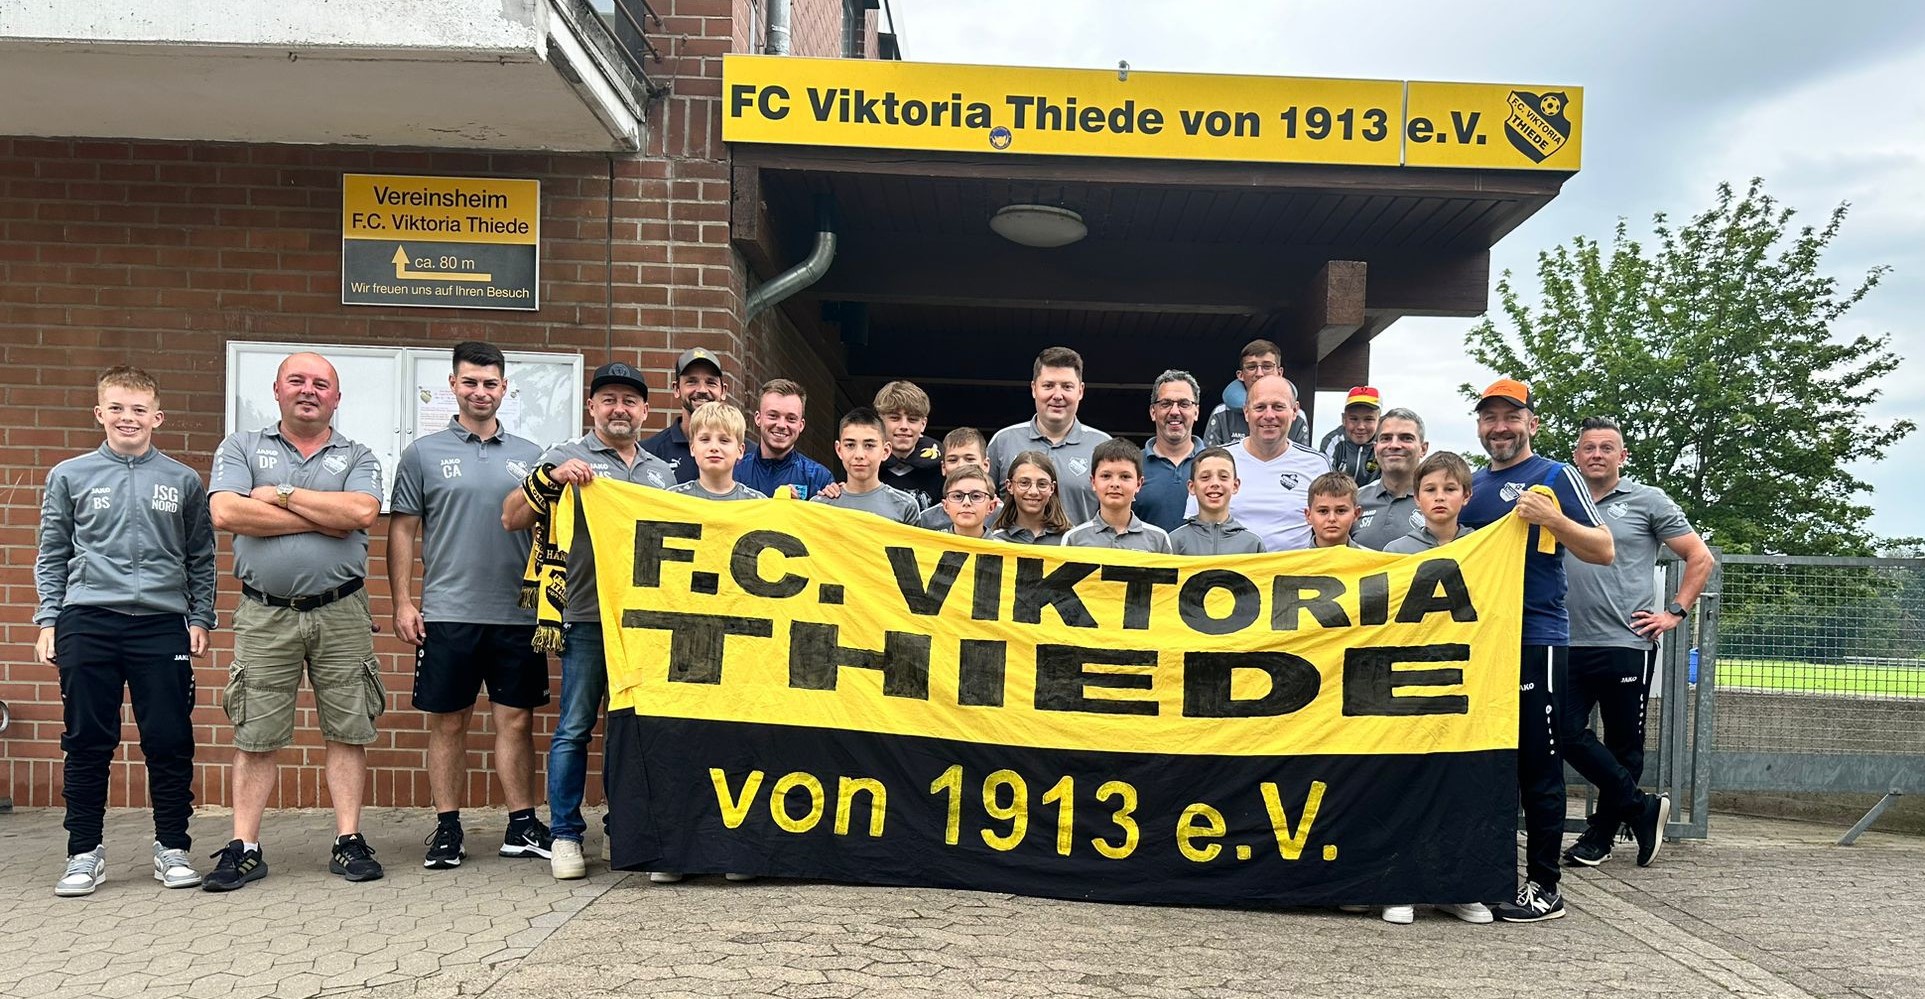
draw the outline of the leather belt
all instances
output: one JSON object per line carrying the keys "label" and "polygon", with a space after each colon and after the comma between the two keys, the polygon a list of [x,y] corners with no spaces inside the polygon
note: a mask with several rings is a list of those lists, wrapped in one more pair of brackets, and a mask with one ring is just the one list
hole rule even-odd
{"label": "leather belt", "polygon": [[270,606],[290,608],[299,611],[310,611],[330,604],[361,590],[365,584],[365,579],[355,579],[323,592],[315,594],[291,597],[283,597],[265,593],[243,582],[242,589],[244,596]]}

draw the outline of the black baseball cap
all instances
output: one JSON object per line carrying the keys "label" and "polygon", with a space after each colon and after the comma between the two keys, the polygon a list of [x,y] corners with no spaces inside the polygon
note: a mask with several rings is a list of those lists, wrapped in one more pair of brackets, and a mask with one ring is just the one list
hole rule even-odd
{"label": "black baseball cap", "polygon": [[591,381],[590,390],[591,395],[605,385],[616,384],[631,386],[641,393],[645,402],[648,395],[648,390],[640,372],[631,366],[621,362],[613,362],[596,368]]}

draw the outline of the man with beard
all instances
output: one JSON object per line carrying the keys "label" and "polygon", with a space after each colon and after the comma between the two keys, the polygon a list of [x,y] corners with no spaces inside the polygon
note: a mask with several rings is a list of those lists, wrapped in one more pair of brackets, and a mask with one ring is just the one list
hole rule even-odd
{"label": "man with beard", "polygon": [[1084,393],[1083,360],[1076,351],[1061,346],[1043,349],[1033,363],[1031,389],[1037,412],[1032,420],[1002,428],[990,441],[986,456],[992,478],[1003,482],[1015,457],[1026,450],[1042,450],[1058,467],[1058,496],[1072,524],[1082,524],[1097,515],[1097,499],[1091,483],[1094,449],[1111,435],[1082,424],[1076,416]]}
{"label": "man with beard", "polygon": [[[1539,426],[1530,387],[1507,377],[1486,388],[1476,408],[1478,436],[1491,461],[1473,477],[1470,498],[1458,517],[1461,525],[1475,530],[1514,513],[1532,526],[1525,561],[1520,669],[1518,772],[1526,826],[1526,879],[1513,902],[1496,907],[1497,918],[1515,923],[1562,918],[1566,911],[1559,892],[1559,859],[1565,808],[1564,772],[1557,739],[1562,733],[1556,705],[1566,679],[1569,636],[1563,550],[1588,563],[1608,566],[1614,553],[1611,533],[1604,527],[1586,486],[1570,467],[1534,454],[1530,443]],[[1660,835],[1664,819],[1655,810],[1635,827],[1642,846],[1654,829]],[[1553,538],[1552,552],[1540,550],[1539,535],[1547,530]],[[1553,495],[1535,491],[1537,486],[1547,486]]]}
{"label": "man with beard", "polygon": [[[1233,517],[1261,539],[1264,551],[1275,552],[1313,547],[1312,532],[1305,515],[1311,482],[1330,470],[1324,456],[1287,436],[1299,413],[1293,385],[1279,375],[1268,375],[1252,380],[1244,412],[1250,435],[1228,449],[1236,462],[1239,487],[1229,506]],[[1186,514],[1195,515],[1198,509],[1194,496],[1186,506]]]}
{"label": "man with beard", "polygon": [[[504,355],[492,344],[470,341],[455,346],[450,381],[459,411],[446,428],[414,441],[399,458],[392,501],[387,561],[396,635],[417,648],[413,707],[429,715],[427,770],[437,821],[423,866],[431,870],[458,868],[465,857],[460,811],[464,795],[467,739],[479,690],[485,681],[495,723],[495,768],[510,810],[500,857],[549,857],[551,834],[536,816],[532,714],[549,701],[547,657],[532,647],[536,611],[518,605],[519,580],[531,544],[528,532],[504,532],[499,523],[501,490],[517,485],[539,461],[542,448],[505,430],[496,412],[508,389]],[[414,565],[418,540],[424,567],[419,606],[414,599]]]}
{"label": "man with beard", "polygon": [[769,496],[775,496],[779,487],[788,486],[796,499],[809,499],[834,482],[834,477],[826,467],[802,454],[796,446],[805,427],[806,394],[800,385],[791,380],[777,378],[762,385],[757,407],[752,416],[759,440],[756,448],[745,455],[735,470],[735,481]]}
{"label": "man with beard", "polygon": [[1200,387],[1190,372],[1171,369],[1160,375],[1153,384],[1150,408],[1155,434],[1143,452],[1144,466],[1143,482],[1135,501],[1135,512],[1139,518],[1168,532],[1173,531],[1184,522],[1192,462],[1202,445],[1192,433],[1199,416]]}
{"label": "man with beard", "polygon": [[[1659,489],[1621,477],[1627,454],[1618,424],[1609,418],[1593,417],[1582,421],[1574,460],[1614,540],[1616,558],[1609,565],[1594,565],[1566,557],[1571,623],[1570,678],[1560,710],[1569,731],[1563,750],[1574,768],[1599,789],[1599,806],[1583,834],[1563,856],[1575,865],[1596,866],[1609,858],[1618,824],[1638,819],[1652,804],[1638,786],[1643,767],[1646,704],[1657,639],[1683,622],[1710,578],[1716,560],[1676,503]],[[1652,573],[1661,543],[1685,560],[1679,592],[1659,610]],[[1598,708],[1604,735],[1602,743],[1586,724],[1593,705]],[[1647,866],[1656,858],[1656,839],[1649,854],[1640,846],[1638,865]]]}
{"label": "man with beard", "polygon": [[366,590],[367,530],[379,516],[382,498],[380,466],[371,449],[336,432],[330,424],[343,396],[335,367],[318,353],[293,353],[279,365],[273,389],[281,419],[270,427],[231,434],[216,450],[209,489],[211,519],[217,528],[234,533],[234,568],[244,594],[234,613],[235,648],[230,680],[221,702],[232,722],[236,749],[231,770],[234,835],[201,887],[218,892],[235,890],[268,874],[260,841],[262,816],[279,778],[275,753],[294,739],[297,691],[304,666],[325,745],[326,777],[337,826],[329,870],[354,883],[379,879],[384,872],[358,827],[366,789],[366,745],[376,740],[375,719],[386,709],[372,644],[373,625]]}
{"label": "man with beard", "polygon": [[1359,488],[1359,501],[1362,512],[1352,538],[1359,546],[1380,551],[1392,541],[1425,526],[1416,502],[1417,470],[1429,451],[1424,422],[1413,410],[1393,407],[1378,419],[1375,456],[1382,477]]}
{"label": "man with beard", "polygon": [[705,348],[696,347],[682,352],[673,371],[672,394],[682,410],[667,428],[641,442],[641,447],[668,465],[677,483],[693,481],[698,475],[683,421],[702,403],[726,400],[728,387],[719,360]]}
{"label": "man with beard", "polygon": [[[574,536],[566,564],[566,604],[562,616],[560,709],[547,762],[547,788],[553,835],[551,873],[558,879],[581,878],[586,874],[582,846],[586,826],[581,811],[586,784],[587,746],[599,717],[607,683],[594,553],[586,523],[578,506]],[[526,531],[534,525],[540,512],[530,501],[531,494],[552,503],[567,485],[585,483],[599,476],[662,489],[675,485],[675,470],[637,443],[637,430],[648,414],[647,391],[640,372],[625,363],[610,363],[595,369],[587,408],[594,429],[580,439],[551,447],[523,485],[502,500],[501,523],[509,531]],[[686,353],[681,369],[691,364]],[[694,460],[685,463],[693,475]]]}

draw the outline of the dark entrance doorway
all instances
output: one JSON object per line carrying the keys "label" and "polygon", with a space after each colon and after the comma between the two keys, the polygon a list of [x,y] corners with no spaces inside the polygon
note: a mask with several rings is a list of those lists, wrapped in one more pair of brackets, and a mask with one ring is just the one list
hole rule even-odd
{"label": "dark entrance doorway", "polygon": [[[1085,422],[1113,433],[1147,435],[1147,385],[1166,368],[1190,369],[1203,384],[1206,411],[1232,376],[1240,346],[1259,336],[1281,344],[1289,372],[1303,391],[1340,390],[1370,378],[1370,340],[1403,316],[1476,316],[1487,308],[1490,246],[1555,197],[1568,175],[1512,171],[1310,166],[906,152],[739,144],[734,145],[735,241],[764,279],[802,256],[813,237],[816,197],[834,198],[839,246],[833,265],[820,281],[781,305],[837,373],[840,408],[867,403],[882,382],[906,377],[925,387],[935,404],[931,432],[968,424],[989,432],[1032,414],[1027,385],[1035,352],[1054,343],[1073,347],[1086,359]],[[1068,207],[1088,226],[1086,239],[1050,250],[1017,245],[990,231],[989,216],[1011,203]]]}

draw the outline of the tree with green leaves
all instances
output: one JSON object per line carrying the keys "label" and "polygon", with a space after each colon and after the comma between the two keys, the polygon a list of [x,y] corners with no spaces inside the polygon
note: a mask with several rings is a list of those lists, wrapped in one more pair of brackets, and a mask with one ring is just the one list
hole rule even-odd
{"label": "tree with green leaves", "polygon": [[1835,327],[1879,283],[1887,268],[1877,267],[1848,287],[1821,272],[1821,258],[1841,229],[1848,207],[1841,203],[1822,227],[1791,228],[1795,212],[1767,195],[1756,178],[1741,197],[1721,183],[1714,206],[1676,227],[1662,212],[1654,216],[1655,250],[1647,250],[1620,219],[1609,247],[1582,236],[1538,255],[1539,302],[1526,304],[1506,270],[1497,285],[1507,329],[1488,318],[1466,334],[1470,356],[1496,372],[1530,382],[1536,393],[1543,425],[1534,450],[1553,457],[1569,456],[1583,417],[1604,414],[1619,420],[1630,457],[1625,474],[1669,492],[1711,542],[1736,552],[1856,555],[1871,554],[1869,485],[1848,470],[1848,462],[1875,461],[1916,428],[1910,420],[1876,421],[1865,410],[1882,392],[1878,382],[1901,363],[1888,334],[1845,336]]}

